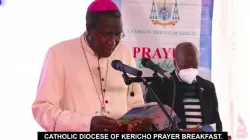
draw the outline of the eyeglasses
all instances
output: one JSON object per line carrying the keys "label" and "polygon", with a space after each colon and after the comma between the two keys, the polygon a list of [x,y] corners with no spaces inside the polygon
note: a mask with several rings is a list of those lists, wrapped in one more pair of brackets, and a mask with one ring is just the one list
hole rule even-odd
{"label": "eyeglasses", "polygon": [[109,35],[111,34],[103,34],[99,31],[96,29],[96,27],[91,24],[90,23],[91,28],[95,30],[100,36],[102,38],[102,42],[103,40],[104,42],[110,39],[113,40],[111,39],[116,39],[114,40],[119,41],[125,37],[124,31],[123,33],[122,31],[119,35],[115,34]]}
{"label": "eyeglasses", "polygon": [[125,36],[124,32],[121,32],[121,33],[117,35],[118,34],[113,35],[115,34],[112,35],[108,34],[101,34],[99,31],[99,34],[101,37],[103,41],[108,41],[106,40],[112,39],[110,40],[115,39],[117,41],[119,41],[125,37]]}

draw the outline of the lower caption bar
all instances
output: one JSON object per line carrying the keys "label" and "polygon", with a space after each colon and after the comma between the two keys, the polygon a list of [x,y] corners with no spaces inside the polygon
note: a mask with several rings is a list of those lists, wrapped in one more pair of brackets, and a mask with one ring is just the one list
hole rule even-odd
{"label": "lower caption bar", "polygon": [[216,140],[228,140],[228,136],[227,132],[215,133],[200,133],[202,132],[196,133],[171,133],[169,132],[161,133],[114,133],[106,132],[108,133],[101,133],[81,132],[75,132],[77,133],[71,132],[38,132],[38,140],[89,140],[93,139],[98,140],[126,140],[130,139],[133,140],[140,139],[167,140]]}

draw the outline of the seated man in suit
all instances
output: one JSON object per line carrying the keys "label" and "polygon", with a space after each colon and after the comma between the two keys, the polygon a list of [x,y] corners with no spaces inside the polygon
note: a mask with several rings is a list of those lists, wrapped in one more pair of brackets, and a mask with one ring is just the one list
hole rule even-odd
{"label": "seated man in suit", "polygon": [[[180,118],[181,122],[177,124],[179,128],[183,129],[196,127],[198,124],[201,125],[209,124],[213,127],[214,125],[214,131],[221,132],[222,130],[222,124],[218,110],[218,103],[214,85],[213,83],[198,76],[198,57],[199,57],[197,48],[193,44],[189,42],[185,42],[179,44],[176,48],[176,57],[174,61],[175,69],[171,74],[175,78],[176,91],[174,105],[173,109]],[[163,104],[165,104],[171,107],[173,104],[173,91],[174,87],[172,81],[165,78],[163,83],[155,82],[151,83],[151,86]],[[146,102],[155,102],[154,98],[148,93],[146,95]]]}

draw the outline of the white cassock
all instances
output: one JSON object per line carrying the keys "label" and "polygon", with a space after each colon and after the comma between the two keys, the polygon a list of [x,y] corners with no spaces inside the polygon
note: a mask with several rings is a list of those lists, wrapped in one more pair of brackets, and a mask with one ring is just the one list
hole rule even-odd
{"label": "white cassock", "polygon": [[[83,38],[79,37],[74,39],[65,41],[57,44],[49,49],[43,67],[41,74],[36,98],[32,106],[33,115],[39,125],[47,131],[90,131],[90,126],[92,117],[98,115],[101,110],[101,105],[100,98],[103,102],[102,91],[105,87],[104,99],[108,103],[105,103],[105,108],[108,113],[107,116],[116,119],[123,115],[133,106],[144,104],[142,92],[140,84],[134,84],[129,86],[125,85],[124,81],[122,77],[122,72],[112,69],[111,64],[112,60],[120,60],[125,64],[136,67],[135,61],[132,55],[131,49],[125,45],[119,44],[113,53],[109,58],[101,58],[98,65],[98,58],[86,43]],[[98,66],[100,66],[101,77],[100,78]],[[131,96],[132,87],[135,94]],[[89,67],[86,60],[86,56],[89,64]],[[87,55],[84,55],[84,49]]]}

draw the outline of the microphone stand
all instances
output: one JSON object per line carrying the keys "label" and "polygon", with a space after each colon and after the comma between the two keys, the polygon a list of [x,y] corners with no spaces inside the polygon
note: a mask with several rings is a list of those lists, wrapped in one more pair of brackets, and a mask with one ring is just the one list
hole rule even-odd
{"label": "microphone stand", "polygon": [[[140,77],[127,77],[129,76],[125,73],[124,72],[122,76],[126,85],[131,85],[129,84],[143,82],[143,79]],[[163,82],[163,79],[161,77],[157,76],[153,77],[142,77],[148,82],[153,82],[158,81]]]}
{"label": "microphone stand", "polygon": [[[164,106],[161,102],[159,98],[157,96],[153,89],[152,89],[148,83],[148,82],[145,78],[141,77],[135,77],[141,79],[142,82],[148,90],[150,94],[151,93],[153,95],[156,100],[157,103],[165,115],[168,119],[170,123],[170,125],[171,123],[174,129],[173,131],[176,132],[181,132],[181,131],[175,122],[172,118],[168,113],[164,107]],[[131,80],[130,76],[129,78],[128,75],[125,73],[123,73],[122,78],[123,76],[126,85],[129,85],[135,81]]]}
{"label": "microphone stand", "polygon": [[[163,131],[172,132],[170,131],[174,131],[177,129],[175,127],[178,125],[172,125],[172,127],[170,123],[172,122],[169,123],[169,128],[163,130]],[[157,72],[156,69],[153,74],[153,77],[160,77]],[[171,108],[170,116],[172,116],[172,112],[174,105],[172,105]],[[173,103],[174,103],[175,99],[175,92],[174,90]],[[174,89],[175,89],[175,83],[174,79],[170,79],[172,80],[174,85]],[[174,121],[174,124],[176,124],[175,118],[173,121]],[[163,84],[163,79],[162,82]],[[154,94],[156,95],[155,92]]]}

